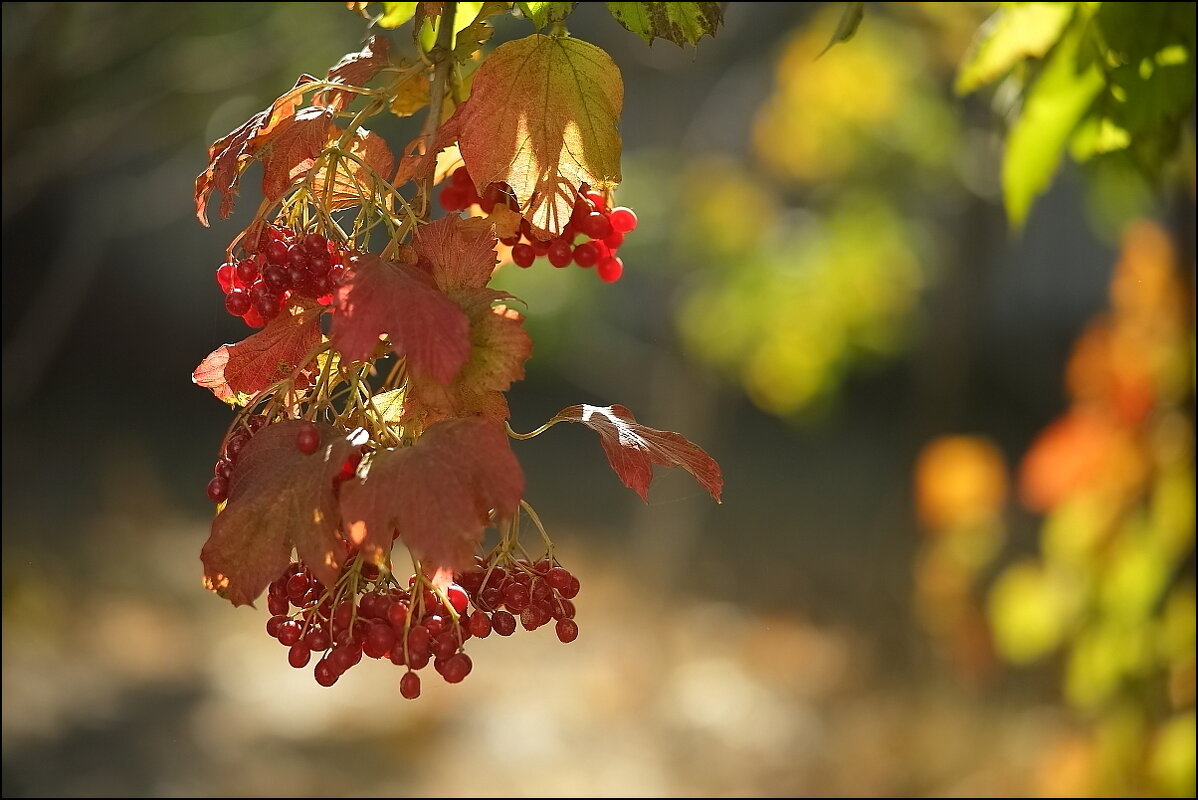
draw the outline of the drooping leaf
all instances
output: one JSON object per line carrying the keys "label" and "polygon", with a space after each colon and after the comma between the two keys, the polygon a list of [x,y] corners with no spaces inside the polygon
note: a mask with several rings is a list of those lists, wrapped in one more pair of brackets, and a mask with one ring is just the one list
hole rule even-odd
{"label": "drooping leaf", "polygon": [[360,127],[348,147],[351,158],[341,157],[336,160],[336,170],[332,185],[326,192],[327,169],[323,167],[312,176],[312,192],[335,211],[361,204],[361,198],[371,196],[373,187],[372,177],[376,176],[382,180],[390,180],[394,162],[394,158],[385,140],[376,134]]}
{"label": "drooping leaf", "polygon": [[527,220],[544,235],[558,235],[570,217],[578,186],[584,182],[600,190],[620,182],[620,138],[616,128],[623,103],[623,84],[617,66],[603,50],[580,40],[537,34],[498,46],[476,71],[471,95],[447,123],[446,133],[456,133],[463,159],[478,187],[501,181],[511,186]]}
{"label": "drooping leaf", "polygon": [[816,58],[822,56],[829,50],[837,44],[847,42],[853,38],[864,17],[864,2],[847,2],[836,28],[828,43]]}
{"label": "drooping leaf", "polygon": [[281,199],[293,182],[307,174],[313,168],[315,160],[330,141],[340,135],[341,131],[334,123],[331,109],[312,107],[297,112],[294,117],[280,126],[268,142],[261,142],[257,157],[263,164],[262,188],[265,200],[271,202]]}
{"label": "drooping leaf", "polygon": [[525,17],[532,22],[535,28],[539,31],[549,24],[563,20],[571,13],[576,3],[572,2],[518,2],[518,6]]}
{"label": "drooping leaf", "polygon": [[232,405],[243,405],[256,393],[289,376],[321,341],[321,331],[319,323],[320,309],[309,309],[296,314],[281,314],[270,322],[260,331],[235,344],[223,345],[204,359],[193,373],[192,379],[197,385],[212,390],[217,398]]}
{"label": "drooping leaf", "polygon": [[386,90],[391,99],[390,110],[399,117],[411,116],[429,104],[429,79],[427,69],[423,69],[418,65],[411,65],[406,63],[399,64],[398,75],[393,83]]}
{"label": "drooping leaf", "polygon": [[371,357],[382,334],[387,334],[397,355],[407,358],[410,368],[443,383],[453,380],[470,355],[469,322],[460,308],[440,291],[428,274],[411,263],[384,261],[372,253],[353,257],[349,280],[338,289],[336,297],[337,311],[333,318],[331,337],[336,347],[346,358],[364,362]]}
{"label": "drooping leaf", "polygon": [[292,547],[320,580],[332,587],[346,554],[346,546],[337,534],[340,524],[337,498],[331,483],[354,446],[332,426],[319,424],[320,446],[314,454],[304,455],[295,445],[301,421],[287,420],[268,425],[253,435],[239,455],[232,472],[227,505],[214,519],[210,537],[201,551],[206,586],[237,605],[250,604],[270,582],[279,576],[290,562]]}
{"label": "drooping leaf", "polygon": [[640,2],[622,3],[610,2],[605,4],[613,16],[622,26],[651,43],[657,37],[665,38],[680,46],[687,44],[695,45],[703,35],[713,36],[723,21],[723,12],[718,2]]}
{"label": "drooping leaf", "polygon": [[[389,43],[387,39],[378,35],[370,37],[361,51],[345,55],[327,74],[327,81],[362,87],[389,64]],[[336,111],[343,110],[355,97],[355,93],[332,90],[327,90],[317,95],[314,100],[315,105],[332,107]]]}
{"label": "drooping leaf", "polygon": [[1056,44],[1073,14],[1075,3],[1071,2],[1005,2],[996,13],[980,27],[959,69],[955,89],[960,94],[967,94],[1002,77],[1023,60],[1028,58],[1041,59]]}
{"label": "drooping leaf", "polygon": [[351,540],[366,557],[381,562],[390,551],[394,530],[429,573],[442,569],[458,570],[467,567],[493,511],[497,520],[514,515],[524,492],[524,476],[501,425],[478,418],[448,420],[430,426],[413,446],[377,453],[365,478],[346,483],[341,490],[341,513]]}
{"label": "drooping leaf", "polygon": [[415,245],[437,286],[463,310],[470,322],[470,356],[456,379],[448,383],[436,380],[419,369],[410,369],[408,394],[405,400],[405,418],[427,424],[443,418],[477,415],[500,421],[508,418],[509,412],[503,392],[524,376],[524,364],[531,354],[532,342],[523,326],[523,316],[514,309],[495,302],[507,299],[507,295],[486,288],[496,264],[496,238],[491,224],[480,218],[464,220],[451,216],[417,229]]}
{"label": "drooping leaf", "polygon": [[721,502],[723,479],[719,465],[701,448],[677,433],[653,429],[639,423],[628,409],[620,405],[601,407],[584,404],[565,408],[550,420],[550,424],[565,421],[582,423],[598,434],[611,466],[626,486],[634,490],[646,501],[649,487],[653,478],[652,466],[680,467],[688,471],[717,502]]}
{"label": "drooping leaf", "polygon": [[227,218],[233,209],[241,173],[262,147],[286,124],[294,118],[298,109],[315,78],[309,75],[300,76],[295,86],[275,100],[271,105],[210,146],[208,153],[209,165],[195,180],[195,205],[197,218],[203,225],[208,226],[207,205],[213,191],[219,191],[222,196],[219,212],[221,218]]}
{"label": "drooping leaf", "polygon": [[1050,55],[1043,70],[1029,90],[1022,112],[1008,135],[1002,170],[1003,193],[1009,220],[1014,227],[1021,227],[1035,198],[1047,189],[1060,163],[1067,142],[1091,108],[1105,84],[1101,69],[1096,63],[1078,62],[1084,34],[1084,26],[1076,25],[1070,28]]}

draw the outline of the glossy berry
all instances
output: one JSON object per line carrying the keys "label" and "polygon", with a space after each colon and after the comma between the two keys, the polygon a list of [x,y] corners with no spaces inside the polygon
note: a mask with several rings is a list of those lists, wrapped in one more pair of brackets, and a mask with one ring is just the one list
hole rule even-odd
{"label": "glossy berry", "polygon": [[224,502],[228,496],[229,483],[227,478],[217,475],[210,480],[207,486],[207,494],[209,499],[214,503]]}
{"label": "glossy berry", "polygon": [[564,643],[570,643],[577,639],[578,633],[578,625],[573,619],[565,618],[558,621],[555,627],[556,634],[559,640]]}
{"label": "glossy berry", "polygon": [[599,276],[604,282],[611,283],[619,280],[623,272],[624,266],[622,260],[617,257],[609,257],[598,263],[597,272]]}
{"label": "glossy berry", "polygon": [[230,263],[224,263],[216,270],[216,280],[222,291],[226,294],[233,289],[235,273],[235,266]]}
{"label": "glossy berry", "polygon": [[259,272],[259,267],[257,261],[251,258],[246,258],[237,262],[235,273],[237,281],[243,286],[250,286],[258,276]]}
{"label": "glossy berry", "polygon": [[421,683],[419,675],[415,672],[409,671],[401,678],[399,686],[400,692],[403,697],[407,699],[414,699],[419,697],[421,689]]}
{"label": "glossy berry", "polygon": [[607,216],[600,213],[593,213],[586,216],[578,226],[579,231],[591,239],[602,239],[612,233],[612,225]]}
{"label": "glossy berry", "polygon": [[459,683],[469,674],[472,668],[472,662],[468,655],[464,653],[458,653],[448,659],[445,664],[442,674],[445,680],[449,683]]}
{"label": "glossy berry", "polygon": [[502,636],[510,636],[515,632],[517,624],[514,616],[509,612],[505,610],[501,610],[493,613],[491,621],[494,632]]}
{"label": "glossy berry", "polygon": [[611,227],[614,232],[623,233],[627,233],[635,230],[637,223],[637,216],[630,208],[624,207],[617,207],[611,211],[609,218]]}
{"label": "glossy berry", "polygon": [[323,253],[327,254],[327,241],[325,237],[319,233],[309,233],[303,239],[302,243],[305,250],[311,257]]}
{"label": "glossy berry", "polygon": [[286,266],[288,259],[288,247],[283,241],[276,239],[272,239],[266,246],[264,253],[267,264],[277,266]]}
{"label": "glossy berry", "polygon": [[573,254],[573,259],[576,264],[581,267],[588,268],[594,266],[599,259],[600,251],[593,242],[585,242],[576,247]]}
{"label": "glossy berry", "polygon": [[565,239],[560,238],[554,240],[550,245],[548,251],[548,257],[550,262],[554,267],[561,268],[568,266],[573,257],[573,248]]}
{"label": "glossy berry", "polygon": [[559,566],[554,566],[546,574],[545,579],[547,584],[554,589],[560,591],[564,589],[570,584],[572,577],[571,573],[565,569]]}
{"label": "glossy berry", "polygon": [[515,245],[512,249],[511,255],[514,263],[521,268],[526,268],[531,267],[536,257],[533,247],[527,244],[520,243]]}
{"label": "glossy berry", "polygon": [[309,663],[311,655],[311,649],[303,642],[297,642],[290,647],[288,658],[290,665],[295,668],[303,668]]}
{"label": "glossy berry", "polygon": [[332,665],[330,658],[326,657],[317,662],[314,671],[315,680],[320,685],[324,687],[331,687],[340,678],[340,673]]}
{"label": "glossy berry", "polygon": [[489,616],[484,611],[475,611],[468,620],[467,627],[471,635],[477,638],[485,638],[490,635],[492,628],[492,624]]}
{"label": "glossy berry", "polygon": [[251,301],[249,295],[245,291],[238,289],[232,289],[228,294],[225,301],[226,310],[231,314],[235,316],[241,316],[247,313],[251,307]]}
{"label": "glossy berry", "polygon": [[299,450],[306,455],[310,455],[316,452],[320,443],[320,434],[317,428],[310,423],[305,423],[298,432],[296,438],[296,445]]}

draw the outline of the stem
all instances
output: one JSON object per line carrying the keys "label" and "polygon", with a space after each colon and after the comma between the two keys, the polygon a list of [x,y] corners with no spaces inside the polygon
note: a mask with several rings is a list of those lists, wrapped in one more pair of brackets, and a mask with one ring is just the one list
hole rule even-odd
{"label": "stem", "polygon": [[557,419],[553,419],[530,432],[525,434],[518,433],[511,428],[509,424],[505,421],[505,430],[510,437],[519,440],[527,440],[539,435],[547,430],[554,425],[564,420]]}
{"label": "stem", "polygon": [[[454,24],[457,2],[445,2],[439,24],[437,40],[433,52],[436,65],[430,88],[430,107],[422,132],[426,150],[433,145],[437,130],[440,125],[446,85],[450,71],[454,63],[453,49]],[[431,170],[423,188],[423,204],[421,217],[428,216],[433,176]]]}

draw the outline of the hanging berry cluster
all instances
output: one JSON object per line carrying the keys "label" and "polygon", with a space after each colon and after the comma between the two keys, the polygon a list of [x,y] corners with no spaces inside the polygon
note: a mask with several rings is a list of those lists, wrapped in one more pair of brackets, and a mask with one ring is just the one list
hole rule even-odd
{"label": "hanging berry cluster", "polygon": [[[723,485],[719,467],[703,450],[679,435],[643,426],[622,406],[571,405],[527,435],[511,431],[506,392],[522,375],[533,346],[510,296],[489,286],[502,252],[522,267],[544,254],[555,266],[595,267],[605,282],[618,279],[624,267],[616,253],[637,217],[611,201],[619,175],[618,121],[623,90],[618,68],[601,49],[563,34],[527,36],[480,56],[493,16],[514,10],[510,3],[458,4],[414,4],[413,58],[394,57],[387,39],[374,35],[361,52],[348,55],[321,79],[303,75],[293,88],[209,149],[209,167],[196,179],[196,216],[206,225],[209,199],[219,192],[221,217],[230,214],[247,166],[261,163],[263,200],[251,224],[233,240],[217,275],[226,310],[260,331],[212,352],[193,373],[194,381],[237,409],[219,450],[206,494],[218,509],[202,553],[205,586],[238,605],[251,604],[265,591],[270,635],[289,648],[288,660],[328,687],[362,658],[388,659],[404,669],[399,691],[409,699],[420,694],[419,671],[429,664],[448,682],[457,683],[473,669],[465,642],[553,624],[561,642],[578,637],[574,602],[580,582],[558,563],[550,537],[527,499],[524,476],[511,445],[565,421],[593,429],[619,479],[645,499],[656,465],[685,468],[718,502]],[[382,112],[408,116],[428,107],[423,133],[396,158],[386,141],[363,124]],[[446,159],[462,165],[439,191],[446,216],[433,221],[430,211]],[[453,20],[463,7],[475,15],[466,28]],[[537,533],[531,544],[520,536],[528,520]],[[584,112],[591,123],[584,136],[575,122]]]}

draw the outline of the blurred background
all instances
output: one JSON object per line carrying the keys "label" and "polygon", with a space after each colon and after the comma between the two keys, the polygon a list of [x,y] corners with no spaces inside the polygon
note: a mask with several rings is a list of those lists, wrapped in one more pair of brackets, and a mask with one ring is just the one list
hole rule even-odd
{"label": "blurred background", "polygon": [[[213,273],[255,202],[207,231],[195,223],[191,191],[207,146],[308,72],[319,74],[365,38],[366,22],[333,3],[3,4],[3,792],[5,796],[1064,795],[1194,793],[1194,166],[1191,104],[1178,167],[1149,180],[1130,157],[1067,165],[1015,234],[1002,212],[1003,91],[957,97],[953,79],[972,36],[996,4],[872,4],[856,37],[817,59],[836,26],[842,3],[728,3],[725,29],[693,50],[639,41],[593,4],[580,4],[568,27],[611,53],[625,74],[624,178],[617,198],[640,214],[621,282],[609,287],[584,270],[503,269],[497,282],[526,301],[535,354],[510,396],[514,429],[528,431],[570,403],[627,404],[646,425],[683,432],[722,463],[727,487],[718,507],[685,474],[659,473],[647,506],[618,484],[589,431],[562,428],[517,446],[533,502],[581,584],[578,641],[561,646],[547,629],[470,643],[475,672],[459,687],[427,683],[419,701],[402,701],[392,665],[369,663],[323,690],[264,633],[265,611],[233,607],[201,588],[199,554],[213,511],[203,492],[230,412],[188,377],[208,351],[247,332],[224,311]],[[528,23],[505,17],[493,42],[528,35]]]}

